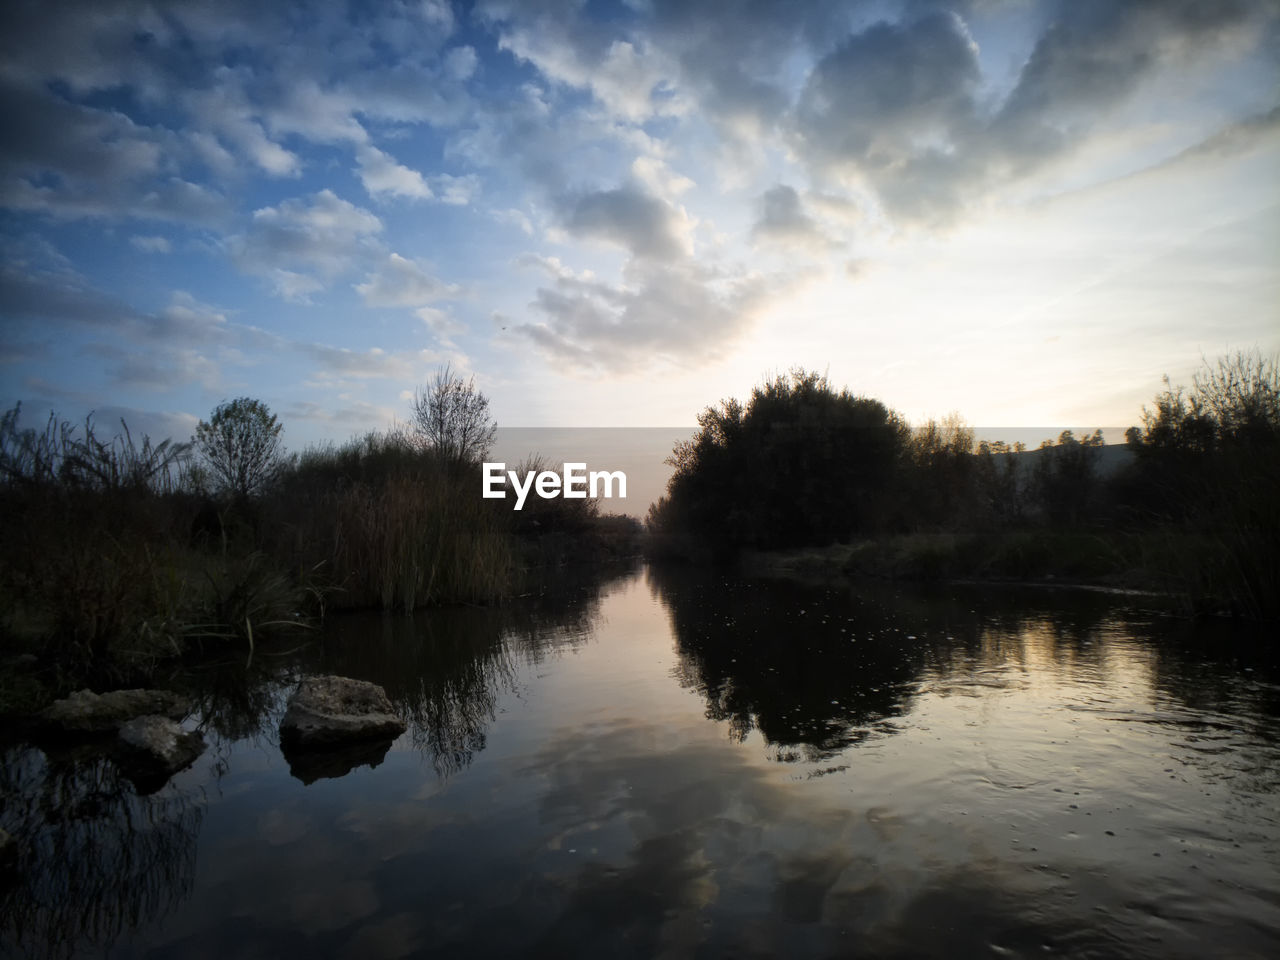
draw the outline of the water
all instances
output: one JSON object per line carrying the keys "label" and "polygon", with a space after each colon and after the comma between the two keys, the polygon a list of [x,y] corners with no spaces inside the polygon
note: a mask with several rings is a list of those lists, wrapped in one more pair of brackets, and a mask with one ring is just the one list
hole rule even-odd
{"label": "water", "polygon": [[[93,751],[47,754],[21,745],[6,749],[1,824],[24,841],[23,858],[3,897],[3,948],[19,956],[204,957],[591,956],[641,957],[872,956],[1272,957],[1280,954],[1280,693],[1271,638],[1165,619],[1128,599],[1076,592],[950,587],[930,593],[740,581],[708,573],[640,568],[599,586],[564,589],[503,610],[453,610],[418,618],[346,617],[329,623],[322,641],[201,668],[190,678],[211,750],[162,790],[144,797]],[[275,733],[291,683],[307,671],[337,672],[382,683],[411,725],[387,752],[313,760],[281,756]]]}

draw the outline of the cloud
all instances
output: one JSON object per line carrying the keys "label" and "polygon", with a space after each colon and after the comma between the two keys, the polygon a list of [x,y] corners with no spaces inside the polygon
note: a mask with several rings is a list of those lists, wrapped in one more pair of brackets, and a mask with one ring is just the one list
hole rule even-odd
{"label": "cloud", "polygon": [[673,260],[689,254],[691,246],[689,235],[693,225],[683,210],[633,187],[587,193],[562,201],[564,227],[575,237],[602,241],[622,247],[636,257],[655,260]]}
{"label": "cloud", "polygon": [[1277,24],[1274,5],[1233,2],[1207,5],[1191,0],[1134,0],[1122,3],[1057,3],[1047,6],[1050,18],[1004,99],[978,96],[984,82],[975,44],[958,14],[934,12],[900,23],[879,23],[851,36],[814,65],[790,121],[796,149],[817,176],[869,187],[885,212],[902,224],[949,225],[995,190],[1071,156],[1089,142],[1091,136],[1156,74],[1226,54],[1244,55]]}
{"label": "cloud", "polygon": [[297,155],[271,139],[263,128],[258,109],[252,105],[247,88],[253,84],[253,73],[249,68],[220,66],[213,73],[213,86],[185,92],[182,96],[183,105],[189,116],[197,118],[205,137],[215,137],[216,147],[222,147],[217,138],[232,144],[260,170],[273,177],[297,177],[302,171],[302,161]]}
{"label": "cloud", "polygon": [[429,265],[423,262],[409,259],[392,252],[379,269],[368,276],[365,282],[355,287],[368,306],[383,307],[420,307],[444,299],[453,299],[461,295],[461,288],[456,285],[444,283],[433,274]]}
{"label": "cloud", "polygon": [[675,64],[638,36],[620,37],[607,25],[552,4],[540,9],[530,4],[487,3],[479,8],[482,16],[497,27],[499,49],[508,51],[519,60],[532,64],[550,80],[576,88],[589,90],[611,115],[636,123],[658,114],[678,114],[686,108],[673,94],[668,82],[675,72]]}
{"label": "cloud", "polygon": [[784,184],[780,184],[763,193],[759,203],[760,214],[752,229],[752,239],[758,245],[777,245],[817,253],[839,245],[825,234],[814,219],[807,214],[799,196],[793,188]]}
{"label": "cloud", "polygon": [[447,310],[429,306],[417,308],[414,312],[434,335],[443,342],[448,342],[454,337],[466,331],[467,326],[449,314]]}
{"label": "cloud", "polygon": [[[19,244],[9,243],[0,273],[0,303],[9,334],[9,350],[0,353],[0,362],[18,363],[48,353],[45,345],[32,338],[35,333],[50,334],[65,346],[69,329],[77,332],[82,369],[103,373],[114,387],[154,391],[198,384],[211,391],[224,389],[223,368],[251,365],[269,356],[278,362],[289,355],[313,363],[327,388],[345,379],[417,382],[432,368],[445,360],[464,367],[468,360],[458,351],[349,349],[318,342],[291,339],[230,319],[224,309],[201,301],[185,291],[174,291],[165,307],[153,312],[140,311],[100,291],[64,265],[56,251],[34,244],[24,251]],[[426,274],[424,265],[392,255],[376,292],[399,305],[416,305],[422,296],[456,293],[454,286],[442,285]],[[447,314],[422,305],[417,316],[444,337],[456,329]],[[36,383],[36,394],[93,405],[88,394],[53,394],[51,385]]]}
{"label": "cloud", "polygon": [[235,258],[243,270],[270,278],[281,296],[291,299],[303,299],[323,288],[325,282],[347,271],[358,259],[365,259],[378,252],[376,237],[383,225],[377,216],[340,198],[327,188],[309,197],[286,200],[276,206],[255,210],[247,233],[234,239],[232,246]]}
{"label": "cloud", "polygon": [[171,245],[168,239],[162,236],[150,235],[135,235],[129,238],[131,246],[143,252],[168,254],[171,250]]}
{"label": "cloud", "polygon": [[438,200],[446,205],[465,206],[471,203],[481,190],[480,179],[472,174],[457,176],[441,173],[430,178],[430,183]]}
{"label": "cloud", "polygon": [[540,287],[531,306],[545,320],[513,326],[513,332],[535,344],[545,355],[565,365],[600,372],[633,373],[659,364],[699,365],[727,354],[754,322],[755,316],[786,287],[779,279],[747,273],[724,275],[687,259],[668,263],[633,261],[624,274],[624,283],[615,285],[600,281],[590,274],[574,274],[554,258],[525,257],[522,263],[538,266],[552,276],[552,285]]}
{"label": "cloud", "polygon": [[398,163],[388,155],[374,147],[366,145],[359,148],[356,153],[361,181],[368,193],[375,197],[388,195],[416,199],[430,200],[434,195],[421,173]]}
{"label": "cloud", "polygon": [[7,260],[0,268],[0,310],[9,323],[43,324],[68,322],[107,327],[131,316],[133,312],[128,306],[89,285],[81,276],[68,268],[47,264],[37,265],[19,260]]}
{"label": "cloud", "polygon": [[[924,173],[946,173],[957,145],[967,140],[976,121],[975,95],[981,78],[977,49],[961,20],[954,14],[934,13],[907,24],[879,23],[848,38],[815,65],[807,80],[796,108],[793,128],[805,160],[824,175],[863,177],[895,200],[901,199],[892,191],[904,178],[920,184]],[[915,215],[937,214],[945,204],[935,199],[916,204]]]}
{"label": "cloud", "polygon": [[197,383],[208,390],[220,388],[221,376],[219,365],[201,350],[165,346],[143,351],[123,348],[113,343],[94,342],[85,346],[82,351],[101,360],[105,372],[114,386],[130,389],[162,391]]}
{"label": "cloud", "polygon": [[363,402],[350,403],[343,407],[333,408],[306,401],[297,401],[283,405],[280,409],[281,419],[286,423],[299,421],[323,424],[330,427],[336,427],[352,433],[368,430],[371,424],[380,426],[394,422],[398,411],[392,408]]}
{"label": "cloud", "polygon": [[224,312],[215,307],[198,300],[186,291],[177,290],[172,293],[169,304],[153,316],[139,318],[140,332],[149,339],[198,345],[211,344],[228,344],[238,339]]}
{"label": "cloud", "polygon": [[457,81],[465,81],[474,75],[478,64],[478,58],[474,47],[464,45],[452,48],[443,57],[442,64],[445,75]]}
{"label": "cloud", "polygon": [[630,172],[633,177],[655,195],[669,200],[673,200],[696,186],[693,180],[675,172],[659,157],[643,155],[635,158],[631,165]]}
{"label": "cloud", "polygon": [[165,128],[140,125],[122,113],[70,103],[48,91],[0,80],[0,112],[6,116],[6,148],[0,162],[0,207],[43,212],[66,218],[105,216],[212,223],[223,218],[226,203],[215,191],[188,181],[178,175],[183,159],[190,153],[188,141]]}

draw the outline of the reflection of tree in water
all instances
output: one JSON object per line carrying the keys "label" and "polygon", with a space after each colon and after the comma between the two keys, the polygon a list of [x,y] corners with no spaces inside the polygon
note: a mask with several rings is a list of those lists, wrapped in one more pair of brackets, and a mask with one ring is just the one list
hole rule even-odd
{"label": "reflection of tree in water", "polygon": [[877,606],[849,605],[831,591],[788,583],[761,584],[678,568],[650,567],[649,583],[668,608],[680,658],[677,675],[683,684],[700,690],[706,698],[708,718],[728,722],[732,736],[741,740],[757,728],[781,760],[820,760],[891,727],[886,721],[904,712],[923,662],[923,649],[905,639]]}
{"label": "reflection of tree in water", "polygon": [[327,631],[318,662],[306,668],[367,680],[380,684],[410,725],[409,735],[440,775],[450,775],[468,766],[476,753],[485,747],[488,728],[494,721],[500,695],[517,690],[520,665],[536,664],[560,650],[582,644],[588,639],[598,616],[602,593],[607,581],[598,574],[588,581],[566,577],[553,587],[549,584],[540,594],[500,608],[452,607],[411,616],[350,616],[335,620]]}
{"label": "reflection of tree in water", "polygon": [[1275,625],[1249,623],[1221,618],[1203,618],[1196,620],[1163,618],[1151,624],[1153,685],[1163,693],[1198,711],[1217,713],[1246,713],[1273,720],[1280,716],[1280,664],[1275,655]]}
{"label": "reflection of tree in water", "polygon": [[48,756],[33,747],[11,748],[0,757],[0,825],[14,836],[18,849],[17,862],[0,895],[0,956],[70,956],[87,946],[105,952],[121,935],[172,911],[189,895],[193,884],[197,839],[204,811],[192,798],[169,789],[139,797],[114,764],[95,749],[82,755]]}
{"label": "reflection of tree in water", "polygon": [[751,581],[688,568],[653,566],[649,569],[649,585],[668,609],[680,656],[677,676],[684,685],[700,690],[707,700],[707,717],[728,722],[732,736],[741,741],[757,728],[780,760],[822,760],[870,737],[894,731],[892,719],[905,713],[925,678],[959,677],[1027,661],[1031,637],[1053,661],[1099,656],[1090,642],[1104,618],[1115,611],[1115,598],[1091,595],[1070,598],[1012,592],[952,588],[919,591],[860,585],[836,588],[782,581]]}

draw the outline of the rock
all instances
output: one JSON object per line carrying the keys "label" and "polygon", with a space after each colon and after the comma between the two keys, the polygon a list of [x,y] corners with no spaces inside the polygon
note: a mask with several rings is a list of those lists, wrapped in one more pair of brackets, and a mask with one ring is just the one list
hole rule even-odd
{"label": "rock", "polygon": [[154,792],[174,774],[192,764],[206,748],[202,733],[185,731],[178,723],[166,717],[155,715],[136,717],[122,725],[118,735],[121,748],[120,757],[121,766],[141,794]]}
{"label": "rock", "polygon": [[16,843],[13,838],[7,831],[0,829],[0,867],[7,867],[11,865],[16,861],[17,847]]}
{"label": "rock", "polygon": [[171,719],[156,714],[134,718],[121,726],[119,733],[120,741],[133,751],[141,754],[172,772],[176,772],[191,764],[205,749],[204,736],[198,731],[188,732]]}
{"label": "rock", "polygon": [[85,689],[53,703],[39,715],[48,730],[69,734],[101,734],[116,731],[125,723],[137,717],[148,715],[158,715],[178,720],[189,712],[190,704],[186,699],[170,691],[138,689],[118,690],[99,695]]}
{"label": "rock", "polygon": [[369,682],[334,676],[306,677],[291,698],[280,728],[281,744],[293,748],[306,748],[366,739],[391,739],[405,731],[406,725],[394,714],[392,705],[381,687]]}

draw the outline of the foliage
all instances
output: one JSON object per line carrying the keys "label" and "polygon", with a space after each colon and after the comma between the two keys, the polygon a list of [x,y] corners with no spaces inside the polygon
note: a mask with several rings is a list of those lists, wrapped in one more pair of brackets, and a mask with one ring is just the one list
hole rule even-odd
{"label": "foliage", "polygon": [[745,547],[773,548],[834,541],[881,527],[888,495],[908,430],[901,418],[878,401],[835,390],[823,375],[798,369],[756,386],[746,406],[733,398],[703,411],[698,420],[701,429],[693,438],[678,445],[668,461],[675,469],[657,518],[669,526],[684,527],[716,550],[736,551]]}
{"label": "foliage", "polygon": [[1077,526],[1095,511],[1100,490],[1097,466],[1104,439],[1100,429],[1082,439],[1076,438],[1071,430],[1064,430],[1055,442],[1045,440],[1038,449],[1033,471],[1033,493],[1037,507],[1050,523],[1056,525]]}
{"label": "foliage", "polygon": [[199,422],[193,441],[207,467],[217,482],[234,496],[243,499],[261,492],[278,473],[282,464],[283,444],[281,438],[282,426],[264,402],[248,397],[241,397],[221,404],[214,410],[209,420]]}
{"label": "foliage", "polygon": [[923,529],[935,529],[946,525],[965,510],[976,493],[974,486],[978,478],[974,457],[974,433],[957,414],[952,414],[941,421],[930,420],[911,430],[905,446],[905,471],[901,511],[904,515],[899,525]]}
{"label": "foliage", "polygon": [[426,449],[432,451],[444,462],[455,466],[483,461],[494,439],[496,424],[489,415],[489,400],[475,388],[474,377],[465,380],[455,374],[448,365],[437,371],[432,382],[414,396],[411,426],[414,438]]}
{"label": "foliage", "polygon": [[30,488],[50,484],[83,489],[170,492],[178,486],[191,452],[191,443],[175,443],[169,438],[155,445],[145,434],[140,446],[135,443],[126,423],[121,419],[122,432],[105,441],[99,438],[91,413],[84,421],[82,436],[76,436],[78,427],[51,414],[43,430],[19,429],[21,403],[0,416],[0,483]]}
{"label": "foliage", "polygon": [[1021,442],[1010,445],[1002,441],[981,441],[978,445],[974,466],[975,499],[974,511],[981,524],[989,528],[1001,529],[1020,523],[1024,517],[1025,484],[1021,482],[1018,457],[1026,450]]}
{"label": "foliage", "polygon": [[647,549],[651,556],[705,557],[748,550],[785,550],[843,544],[852,552],[849,570],[877,576],[1063,576],[1162,585],[1182,598],[1188,612],[1225,611],[1264,619],[1280,612],[1280,414],[1280,362],[1253,352],[1206,363],[1187,390],[1169,382],[1126,437],[1132,463],[1106,474],[1102,432],[1078,436],[1068,430],[1032,451],[998,442],[974,443],[973,433],[956,415],[910,429],[879,401],[835,391],[821,375],[798,370],[758,386],[747,403],[729,399],[702,412],[697,435],[677,446],[669,462],[675,468],[665,496],[652,506],[646,521]]}
{"label": "foliage", "polygon": [[1135,456],[1133,467],[1120,480],[1119,491],[1135,522],[1160,524],[1168,535],[1168,548],[1160,552],[1168,562],[1159,563],[1169,587],[1183,596],[1189,609],[1222,608],[1256,617],[1275,616],[1280,610],[1280,500],[1274,493],[1280,486],[1280,366],[1275,358],[1252,352],[1219,359],[1212,367],[1206,362],[1195,375],[1189,392],[1165,379],[1165,390],[1156,397],[1154,409],[1144,409],[1142,427],[1129,430],[1128,443]]}
{"label": "foliage", "polygon": [[367,434],[344,445],[314,448],[303,453],[295,467],[281,477],[270,503],[271,528],[264,533],[274,554],[291,560],[301,569],[321,570],[333,591],[327,600],[331,607],[379,607],[407,611],[444,602],[492,602],[508,593],[512,569],[512,546],[500,502],[481,499],[479,471],[467,465],[446,465],[403,433],[394,431]]}

